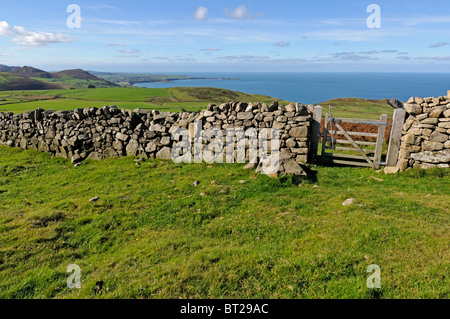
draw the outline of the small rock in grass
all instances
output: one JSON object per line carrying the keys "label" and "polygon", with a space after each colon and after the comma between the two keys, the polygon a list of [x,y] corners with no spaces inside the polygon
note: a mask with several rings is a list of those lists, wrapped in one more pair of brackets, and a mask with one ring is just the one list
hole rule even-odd
{"label": "small rock in grass", "polygon": [[398,172],[399,172],[399,167],[395,166],[393,167],[385,167],[384,169],[384,173],[387,174],[394,174]]}
{"label": "small rock in grass", "polygon": [[343,206],[347,206],[353,204],[355,200],[354,198],[350,198],[346,200],[342,203]]}
{"label": "small rock in grass", "polygon": [[250,169],[254,169],[258,166],[257,165],[256,163],[248,163],[248,164],[243,167],[243,168],[247,170]]}
{"label": "small rock in grass", "polygon": [[202,191],[199,195],[199,196],[204,197],[205,195]]}
{"label": "small rock in grass", "polygon": [[99,200],[99,197],[94,197],[90,199],[89,202],[95,202]]}
{"label": "small rock in grass", "polygon": [[239,183],[243,184],[244,183],[247,181],[243,180],[239,180]]}
{"label": "small rock in grass", "polygon": [[197,179],[193,184],[192,182],[192,186],[196,186],[195,187],[199,185],[200,183]]}
{"label": "small rock in grass", "polygon": [[211,185],[215,185],[216,183],[217,182],[213,180],[212,182],[211,180]]}

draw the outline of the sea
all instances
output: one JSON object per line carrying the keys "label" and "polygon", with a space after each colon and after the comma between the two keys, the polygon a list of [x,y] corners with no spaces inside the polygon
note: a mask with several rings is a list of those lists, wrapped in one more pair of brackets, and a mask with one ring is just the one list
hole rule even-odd
{"label": "sea", "polygon": [[[369,99],[396,99],[402,101],[406,101],[412,96],[426,97],[447,95],[447,91],[450,90],[450,73],[322,73],[279,73],[275,72],[267,73],[257,72],[253,73],[221,72],[190,72],[177,74],[192,77],[220,78],[218,79],[198,79],[176,80],[170,83],[153,82],[136,84],[136,86],[150,88],[191,87],[208,87],[223,88],[251,94],[258,94],[267,95],[279,99],[307,104],[318,104],[332,99],[349,97]],[[163,74],[176,74],[169,72]]]}

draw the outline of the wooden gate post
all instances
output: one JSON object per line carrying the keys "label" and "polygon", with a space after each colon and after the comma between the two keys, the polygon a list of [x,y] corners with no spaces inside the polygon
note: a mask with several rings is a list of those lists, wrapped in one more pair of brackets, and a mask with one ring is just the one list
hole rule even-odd
{"label": "wooden gate post", "polygon": [[388,149],[387,153],[386,164],[387,167],[393,167],[397,165],[398,156],[400,147],[402,132],[404,122],[406,113],[404,109],[396,109],[394,112],[391,131],[390,136]]}
{"label": "wooden gate post", "polygon": [[388,120],[387,114],[382,114],[380,117],[380,124],[378,129],[378,133],[375,152],[374,161],[374,167],[375,169],[379,169],[381,165],[381,158],[385,132],[387,123],[387,118]]}
{"label": "wooden gate post", "polygon": [[322,107],[319,105],[315,105],[313,111],[313,118],[311,128],[311,139],[309,153],[308,159],[310,162],[315,160],[316,156],[317,156],[319,139],[320,135],[320,129],[322,113]]}

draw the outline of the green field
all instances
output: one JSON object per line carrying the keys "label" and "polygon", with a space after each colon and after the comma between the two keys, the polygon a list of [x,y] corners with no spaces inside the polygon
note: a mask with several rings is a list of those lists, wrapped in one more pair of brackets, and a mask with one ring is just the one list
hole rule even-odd
{"label": "green field", "polygon": [[61,76],[63,77],[55,78],[33,78],[33,79],[50,83],[57,84],[64,88],[86,88],[90,85],[92,85],[96,87],[97,88],[102,88],[110,86],[106,84],[105,81],[101,80],[93,80],[76,78],[68,76]]}
{"label": "green field", "polygon": [[[240,164],[175,164],[170,161],[150,160],[137,165],[131,157],[88,162],[74,168],[69,161],[38,152],[0,147],[0,298],[449,298],[450,174],[446,169],[412,170],[392,176],[367,169],[310,166],[314,174],[301,181],[286,177],[273,179],[245,169]],[[81,266],[82,289],[68,289],[66,268],[70,263]],[[366,287],[367,267],[372,264],[380,265],[382,288],[373,290]],[[105,281],[102,292],[95,295],[94,288],[97,281]],[[347,198],[355,198],[354,204],[346,206],[341,205]],[[97,195],[100,199],[94,203],[88,201]],[[198,187],[190,185],[196,180],[201,181]]]}
{"label": "green field", "polygon": [[[62,90],[16,91],[8,91],[0,92],[0,112],[8,112],[20,113],[38,108],[61,110],[66,110],[89,107],[101,107],[105,105],[115,105],[120,108],[129,109],[134,109],[138,108],[147,109],[155,109],[175,111],[179,111],[182,109],[198,111],[204,109],[210,103],[221,103],[233,101],[260,102],[271,103],[275,98],[262,95],[247,94],[223,89],[207,88],[182,88],[160,89],[142,88],[132,87],[130,88],[108,88],[86,89]],[[290,102],[282,101],[286,104]]]}
{"label": "green field", "polygon": [[[107,88],[60,90],[18,91],[0,91],[0,112],[8,111],[18,113],[39,108],[61,110],[68,110],[87,107],[101,107],[105,105],[114,105],[126,109],[154,109],[176,111],[183,109],[195,111],[204,110],[209,103],[223,103],[232,101],[249,102],[262,102],[269,103],[278,99],[269,96],[249,94],[222,89],[212,88],[181,88],[159,89],[131,87],[127,88]],[[387,105],[385,100],[365,100],[353,98],[347,99],[337,99],[321,103],[324,109],[324,114],[328,109],[328,105],[332,105],[332,115],[340,117],[367,118],[379,118],[380,114],[386,113],[391,117],[394,109]],[[284,105],[290,102],[279,100]]]}
{"label": "green field", "polygon": [[387,114],[389,118],[392,118],[394,110],[392,107],[387,104],[387,100],[371,100],[356,98],[339,98],[320,103],[323,108],[323,117],[325,112],[329,112],[329,106],[331,106],[331,113],[333,117],[355,118],[366,119],[379,119],[381,114]]}

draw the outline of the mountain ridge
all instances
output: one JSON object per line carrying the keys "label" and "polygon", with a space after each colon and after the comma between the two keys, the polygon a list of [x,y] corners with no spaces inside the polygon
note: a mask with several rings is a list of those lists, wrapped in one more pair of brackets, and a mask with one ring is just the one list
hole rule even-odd
{"label": "mountain ridge", "polygon": [[[34,67],[28,66],[18,67],[20,66],[9,66],[0,64],[0,73],[3,79],[0,83],[0,90],[4,91],[13,89],[18,90],[49,89],[76,88],[95,87],[117,87],[118,85],[94,75],[82,69],[72,69],[55,72],[48,72]],[[8,74],[15,76],[4,76]]]}

